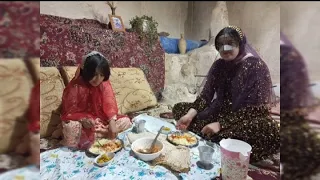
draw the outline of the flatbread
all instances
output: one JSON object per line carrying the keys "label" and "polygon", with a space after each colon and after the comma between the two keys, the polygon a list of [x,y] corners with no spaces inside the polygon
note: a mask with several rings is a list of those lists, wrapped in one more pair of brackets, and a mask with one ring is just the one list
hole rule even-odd
{"label": "flatbread", "polygon": [[187,147],[179,146],[175,146],[172,150],[168,152],[164,155],[160,155],[160,157],[155,159],[152,163],[155,165],[161,165],[175,172],[184,173],[188,173],[190,170],[191,164],[190,149]]}

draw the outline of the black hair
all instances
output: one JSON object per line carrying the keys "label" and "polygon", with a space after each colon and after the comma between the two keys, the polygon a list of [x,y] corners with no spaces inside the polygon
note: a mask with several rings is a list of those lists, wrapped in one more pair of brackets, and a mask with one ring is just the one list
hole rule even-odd
{"label": "black hair", "polygon": [[226,27],[221,30],[219,32],[215,38],[215,46],[218,51],[219,51],[218,47],[219,48],[218,40],[220,36],[227,34],[238,43],[238,46],[242,45],[240,44],[241,42],[241,38],[237,31],[235,29],[228,27]]}
{"label": "black hair", "polygon": [[102,56],[98,54],[94,54],[96,55],[92,55],[86,58],[83,68],[82,70],[81,68],[80,74],[84,80],[88,82],[93,79],[96,74],[96,71],[98,71],[104,75],[104,80],[102,81],[106,81],[109,80],[110,74],[110,67],[108,61]]}

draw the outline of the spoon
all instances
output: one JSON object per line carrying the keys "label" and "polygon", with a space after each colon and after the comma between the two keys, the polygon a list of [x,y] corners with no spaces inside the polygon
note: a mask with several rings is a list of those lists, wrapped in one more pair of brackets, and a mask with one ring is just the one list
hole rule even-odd
{"label": "spoon", "polygon": [[151,153],[151,152],[154,147],[158,137],[160,134],[160,133],[164,127],[163,125],[158,132],[158,133],[152,143],[150,148],[148,149],[143,149],[139,151],[142,153],[148,154]]}

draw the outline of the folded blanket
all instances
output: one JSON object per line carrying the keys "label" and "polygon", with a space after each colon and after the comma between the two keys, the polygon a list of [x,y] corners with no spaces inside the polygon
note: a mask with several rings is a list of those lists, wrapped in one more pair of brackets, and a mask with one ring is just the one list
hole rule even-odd
{"label": "folded blanket", "polygon": [[[166,140],[166,135],[160,134],[158,138],[164,145],[164,149],[161,155],[156,159],[152,161],[152,165],[161,165],[175,172],[184,173],[186,173],[190,171],[191,160],[190,153],[190,149],[186,147],[182,146],[175,146],[170,143]],[[152,133],[148,132],[143,132],[145,133],[134,134],[136,133],[128,133],[128,139],[130,143],[132,143],[136,140],[140,138],[147,137],[155,138],[156,135]]]}

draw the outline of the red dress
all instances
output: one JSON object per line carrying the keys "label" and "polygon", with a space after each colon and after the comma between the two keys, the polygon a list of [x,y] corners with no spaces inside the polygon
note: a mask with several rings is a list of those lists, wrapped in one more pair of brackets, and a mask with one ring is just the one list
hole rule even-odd
{"label": "red dress", "polygon": [[27,113],[28,121],[28,127],[29,131],[34,132],[39,132],[40,128],[40,80],[39,79],[32,89],[30,98],[29,109]]}
{"label": "red dress", "polygon": [[[95,87],[84,81],[80,75],[72,80],[68,84],[63,93],[62,102],[62,107],[61,120],[66,122],[69,121],[78,121],[85,118],[91,120],[96,123],[97,119],[104,121],[106,125],[110,119],[115,116],[119,119],[125,116],[118,115],[118,109],[117,104],[113,90],[110,81],[103,81],[100,85]],[[95,126],[90,129],[81,128],[81,133],[78,148],[80,148],[86,144],[90,144],[94,141],[95,137]]]}

